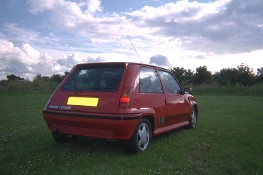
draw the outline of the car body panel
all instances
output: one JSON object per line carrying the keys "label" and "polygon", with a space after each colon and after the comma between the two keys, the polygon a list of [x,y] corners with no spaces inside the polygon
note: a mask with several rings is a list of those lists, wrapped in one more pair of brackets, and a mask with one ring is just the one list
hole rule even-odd
{"label": "car body panel", "polygon": [[140,115],[116,115],[108,114],[94,115],[93,113],[73,112],[60,112],[49,110],[44,110],[43,112],[45,120],[50,130],[55,132],[58,131],[62,133],[65,133],[73,135],[83,136],[90,137],[94,137],[106,139],[115,139],[124,140],[131,137],[136,126],[140,118]]}
{"label": "car body panel", "polygon": [[[163,70],[169,72],[168,70],[155,66],[136,63],[128,63],[100,63],[80,64],[75,66],[54,92],[43,110],[43,116],[50,130],[54,132],[60,132],[66,134],[107,139],[129,140],[141,118],[146,117],[150,119],[152,126],[152,132],[153,136],[188,125],[190,120],[191,114],[194,107],[198,110],[196,100],[192,95],[183,93],[177,94],[171,94],[167,93],[158,71]],[[64,85],[68,83],[76,71],[88,67],[94,69],[107,67],[108,68],[121,66],[123,69],[122,75],[117,89],[113,91],[103,91],[75,90],[75,85],[73,90],[63,89]],[[162,92],[155,93],[150,92],[146,93],[140,92],[141,81],[140,74],[141,67],[153,68],[160,80],[162,88]],[[98,99],[97,104],[84,104],[78,102],[68,103],[69,98],[86,99]],[[121,100],[123,96],[127,99]],[[72,86],[68,84],[68,87]]]}
{"label": "car body panel", "polygon": [[166,96],[167,114],[168,112],[167,123],[166,127],[167,126],[186,121],[189,116],[189,113],[191,113],[191,107],[187,101],[186,100],[184,95],[180,94],[167,94]]}

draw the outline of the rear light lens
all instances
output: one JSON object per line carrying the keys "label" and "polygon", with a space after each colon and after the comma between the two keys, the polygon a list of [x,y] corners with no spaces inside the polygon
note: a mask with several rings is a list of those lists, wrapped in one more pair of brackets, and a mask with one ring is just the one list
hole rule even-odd
{"label": "rear light lens", "polygon": [[120,100],[119,107],[120,108],[128,108],[130,106],[131,98],[131,88],[125,87],[124,86]]}
{"label": "rear light lens", "polygon": [[126,97],[122,96],[120,100],[121,103],[126,103],[130,102],[130,98],[128,97]]}

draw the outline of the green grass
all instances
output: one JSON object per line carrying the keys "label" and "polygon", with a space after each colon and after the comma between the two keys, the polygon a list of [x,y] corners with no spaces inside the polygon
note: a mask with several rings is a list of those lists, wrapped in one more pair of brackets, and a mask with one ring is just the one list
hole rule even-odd
{"label": "green grass", "polygon": [[[193,94],[204,95],[204,94],[215,95],[226,95],[245,96],[263,96],[263,85],[262,83],[258,83],[251,86],[245,86],[237,84],[235,85],[228,85],[222,86],[215,84],[208,84],[194,85],[190,86],[193,90]],[[189,88],[189,85],[188,86]]]}
{"label": "green grass", "polygon": [[58,144],[53,141],[50,133],[42,117],[41,111],[50,95],[49,93],[36,94],[35,92],[30,94],[0,94],[0,174],[116,174],[132,175],[137,174],[227,174],[263,174],[263,168],[262,164],[263,160],[263,97],[249,96],[200,95],[196,97],[198,101],[200,111],[199,115],[197,128],[193,130],[182,129],[154,138],[151,145],[150,149],[145,153],[132,156],[125,153],[121,143],[82,138],[71,143]]}

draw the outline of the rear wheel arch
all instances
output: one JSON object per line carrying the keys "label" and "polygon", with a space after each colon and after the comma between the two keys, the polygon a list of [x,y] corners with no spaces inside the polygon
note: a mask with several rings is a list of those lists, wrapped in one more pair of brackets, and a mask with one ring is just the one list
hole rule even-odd
{"label": "rear wheel arch", "polygon": [[152,136],[151,119],[151,118],[146,117],[142,117],[139,121],[138,125],[137,125],[133,134],[130,140],[127,140],[125,143],[126,151],[129,153],[135,154],[139,152],[143,152],[147,150],[148,150],[149,147],[151,142]]}
{"label": "rear wheel arch", "polygon": [[144,118],[148,119],[151,125],[152,131],[153,133],[154,131],[157,127],[158,126],[155,126],[157,122],[156,123],[157,118],[155,110],[152,108],[142,108],[140,109],[141,115],[141,119]]}
{"label": "rear wheel arch", "polygon": [[154,117],[150,115],[145,115],[147,116],[142,116],[141,120],[143,118],[149,119],[148,120],[150,123],[152,131],[152,135],[153,133],[155,128],[154,125]]}

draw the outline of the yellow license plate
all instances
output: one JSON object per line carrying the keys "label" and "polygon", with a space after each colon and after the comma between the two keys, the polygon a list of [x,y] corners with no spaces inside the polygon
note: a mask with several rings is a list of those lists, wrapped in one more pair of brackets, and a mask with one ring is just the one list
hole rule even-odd
{"label": "yellow license plate", "polygon": [[67,103],[67,105],[75,105],[84,106],[97,107],[99,99],[100,98],[92,97],[69,97]]}

